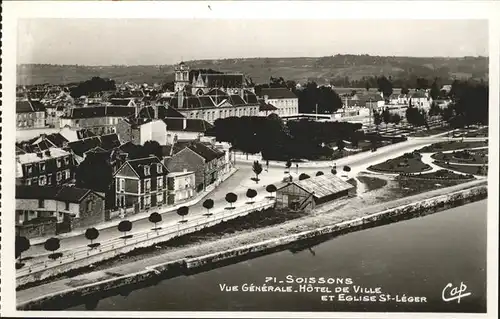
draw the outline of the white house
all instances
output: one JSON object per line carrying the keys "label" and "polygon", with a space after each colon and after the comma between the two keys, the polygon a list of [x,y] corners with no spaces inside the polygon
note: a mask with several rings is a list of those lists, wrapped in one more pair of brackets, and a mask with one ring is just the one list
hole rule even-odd
{"label": "white house", "polygon": [[299,113],[298,104],[298,98],[293,92],[286,88],[263,88],[261,91],[261,96],[263,97],[266,104],[270,104],[276,108],[277,108],[276,113],[280,116],[294,115]]}

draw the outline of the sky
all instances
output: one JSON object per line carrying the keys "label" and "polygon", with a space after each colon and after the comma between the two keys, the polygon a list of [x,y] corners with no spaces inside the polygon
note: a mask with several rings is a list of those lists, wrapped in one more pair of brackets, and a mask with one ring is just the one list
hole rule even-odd
{"label": "sky", "polygon": [[486,20],[297,20],[232,20],[210,19],[47,19],[18,19],[17,50],[17,64],[30,63],[96,65],[148,65],[173,64],[183,60],[266,57],[315,57],[339,54],[358,54],[425,57],[436,56],[456,57],[465,56],[488,56],[488,25]]}

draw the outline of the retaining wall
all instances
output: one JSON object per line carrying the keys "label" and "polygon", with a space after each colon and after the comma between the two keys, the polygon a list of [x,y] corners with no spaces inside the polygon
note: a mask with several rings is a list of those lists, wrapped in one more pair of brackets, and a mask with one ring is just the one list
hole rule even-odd
{"label": "retaining wall", "polygon": [[127,286],[131,289],[136,289],[140,286],[154,284],[166,277],[172,277],[182,274],[188,274],[214,268],[223,263],[232,263],[240,259],[247,259],[253,256],[266,254],[309,241],[322,240],[347,232],[372,227],[418,216],[422,216],[486,198],[487,194],[487,187],[486,183],[482,185],[427,199],[414,203],[393,208],[344,222],[294,234],[232,249],[195,258],[188,258],[150,267],[144,271],[99,282],[40,297],[18,305],[18,309],[25,310],[43,309],[45,304],[61,303],[62,299],[72,298],[71,301],[82,300],[81,297],[99,293],[99,298],[103,298],[103,294],[113,294],[113,290]]}

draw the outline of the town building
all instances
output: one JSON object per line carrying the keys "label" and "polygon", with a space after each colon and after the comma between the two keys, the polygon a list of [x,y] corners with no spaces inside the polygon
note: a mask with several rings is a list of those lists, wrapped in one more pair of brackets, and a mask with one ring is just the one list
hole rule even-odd
{"label": "town building", "polygon": [[425,110],[429,110],[432,103],[432,99],[427,92],[421,90],[413,93],[410,98],[409,103],[411,106],[424,109]]}
{"label": "town building", "polygon": [[169,172],[160,159],[154,156],[132,160],[127,160],[116,172],[114,176],[116,191],[116,206],[122,208],[128,208],[133,207],[135,212],[155,207],[161,206],[167,203],[168,188],[167,185],[167,176]]}
{"label": "town building", "polygon": [[85,138],[80,139],[76,141],[67,143],[67,148],[73,155],[77,164],[79,164],[85,160],[87,152],[99,152],[101,153],[106,152],[110,153],[114,149],[119,147],[121,143],[116,133],[112,133],[99,136],[93,136]]}
{"label": "town building", "polygon": [[162,119],[166,125],[166,143],[159,143],[162,145],[170,144],[174,144],[178,141],[198,140],[204,136],[207,130],[213,128],[213,125],[202,119],[171,118]]}
{"label": "town building", "polygon": [[201,191],[211,184],[217,182],[219,182],[223,175],[229,171],[229,164],[226,159],[225,152],[212,147],[204,143],[193,141],[195,142],[177,143],[173,147],[181,150],[171,152],[172,156],[165,159],[166,166],[170,172],[178,172],[191,171],[195,173],[196,191]]}
{"label": "town building", "polygon": [[196,192],[195,185],[195,173],[184,170],[181,172],[171,172],[167,175],[168,193],[168,198],[167,203],[170,205],[174,205],[188,200],[195,196]]}
{"label": "town building", "polygon": [[217,120],[230,117],[255,116],[259,116],[259,104],[256,95],[249,91],[243,91],[242,95],[231,94],[230,95],[219,89],[213,89],[205,95],[199,96],[191,94],[185,91],[176,92],[172,98],[165,100],[170,106],[174,108],[185,117],[189,119],[202,119],[212,124]]}
{"label": "town building", "polygon": [[266,103],[263,99],[259,99],[259,116],[267,116],[274,113],[275,114],[277,114],[278,109],[276,107],[269,103]]}
{"label": "town building", "polygon": [[179,65],[175,66],[175,75],[174,90],[175,92],[184,91],[192,95],[203,96],[213,89],[218,89],[223,91],[228,95],[242,95],[244,91],[255,93],[252,83],[241,73],[226,73],[202,70],[190,70],[189,66],[182,61]]}
{"label": "town building", "polygon": [[298,104],[298,97],[290,90],[286,88],[261,88],[261,95],[264,99],[264,102],[272,105],[277,108],[276,112],[279,116],[283,116],[294,115],[299,113]]}
{"label": "town building", "polygon": [[355,194],[355,190],[354,186],[344,181],[340,178],[334,175],[328,174],[311,177],[307,179],[292,182],[278,189],[276,193],[276,207],[279,209],[290,209],[296,211],[308,211],[313,209],[318,206],[337,199]]}
{"label": "town building", "polygon": [[116,131],[122,143],[132,142],[133,144],[142,145],[147,141],[155,141],[164,146],[167,142],[167,125],[162,119],[122,118],[116,126]]}
{"label": "town building", "polygon": [[75,162],[71,153],[59,148],[48,148],[46,150],[34,153],[27,153],[16,155],[16,184],[22,185],[57,186],[72,180],[74,173]]}
{"label": "town building", "polygon": [[57,187],[26,185],[16,185],[16,215],[15,222],[17,235],[23,236],[31,238],[51,236],[81,228],[91,227],[105,221],[105,204],[103,195],[88,189],[82,189],[73,187],[61,186]]}
{"label": "town building", "polygon": [[44,128],[46,125],[46,121],[45,106],[39,101],[28,99],[16,101],[16,127],[19,129],[23,129]]}
{"label": "town building", "polygon": [[67,126],[74,129],[80,129],[84,128],[89,130],[98,135],[112,133],[116,133],[116,126],[121,119],[125,117],[129,117],[138,113],[138,107],[120,106],[94,106],[92,107],[86,107],[72,108],[68,110],[67,114],[66,114],[60,118],[60,128]]}

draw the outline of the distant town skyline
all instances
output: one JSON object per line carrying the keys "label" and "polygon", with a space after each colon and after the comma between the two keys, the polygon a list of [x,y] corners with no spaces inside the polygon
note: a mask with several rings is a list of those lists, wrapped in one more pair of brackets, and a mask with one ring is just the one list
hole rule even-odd
{"label": "distant town skyline", "polygon": [[211,19],[22,19],[18,21],[17,48],[17,64],[73,64],[94,66],[117,65],[161,65],[174,64],[181,61],[213,59],[318,57],[340,54],[362,54],[386,56],[435,57],[488,56],[488,20],[233,20]]}

